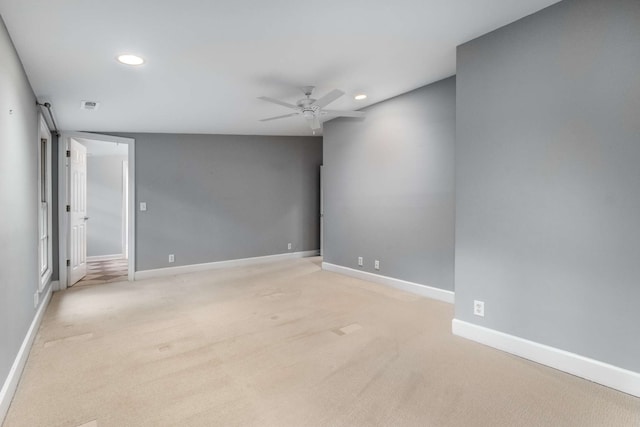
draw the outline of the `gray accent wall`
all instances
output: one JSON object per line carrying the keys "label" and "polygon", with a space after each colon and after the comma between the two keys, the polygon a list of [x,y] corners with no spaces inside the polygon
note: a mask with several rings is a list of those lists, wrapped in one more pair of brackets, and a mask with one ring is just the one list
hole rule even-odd
{"label": "gray accent wall", "polygon": [[[456,233],[456,318],[638,372],[640,370],[640,3],[636,0],[566,0],[457,48]],[[473,299],[485,301],[485,318],[472,315]]]}
{"label": "gray accent wall", "polygon": [[0,115],[0,191],[0,210],[2,217],[0,224],[0,334],[0,389],[5,381],[35,315],[34,296],[39,284],[38,237],[38,114],[35,97],[3,21],[0,19]]}
{"label": "gray accent wall", "polygon": [[87,216],[89,216],[87,231],[87,256],[102,256],[123,254],[123,162],[127,160],[127,156],[89,156],[87,160]]}
{"label": "gray accent wall", "polygon": [[[319,249],[319,168],[322,163],[322,139],[317,137],[238,136],[220,135],[139,134],[120,134],[135,139],[136,155],[136,271]],[[147,212],[139,211],[139,202],[147,202]],[[168,254],[175,254],[175,263],[168,263]],[[287,243],[292,243],[292,250],[287,249]]]}
{"label": "gray accent wall", "polygon": [[[366,119],[339,118],[324,124],[324,261],[338,265],[447,290],[454,290],[454,156],[455,134],[455,100],[456,80],[452,77],[377,104],[366,109]],[[364,258],[364,266],[359,268],[356,261],[360,255]],[[380,271],[374,269],[374,259],[380,260]]]}

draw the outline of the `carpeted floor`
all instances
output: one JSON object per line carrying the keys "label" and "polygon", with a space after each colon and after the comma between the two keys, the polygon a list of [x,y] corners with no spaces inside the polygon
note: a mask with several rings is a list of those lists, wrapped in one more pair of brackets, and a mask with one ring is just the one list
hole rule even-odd
{"label": "carpeted floor", "polygon": [[18,426],[296,426],[640,426],[640,399],[451,335],[452,305],[320,270],[318,257],[251,266],[154,279],[73,288],[53,295],[4,426]]}

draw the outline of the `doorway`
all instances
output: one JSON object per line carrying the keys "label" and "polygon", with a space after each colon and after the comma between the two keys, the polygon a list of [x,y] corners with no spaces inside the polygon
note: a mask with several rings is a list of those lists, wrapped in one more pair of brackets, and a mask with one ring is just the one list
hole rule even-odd
{"label": "doorway", "polygon": [[320,256],[323,257],[324,255],[324,168],[322,164],[320,167],[320,213],[319,217],[320,223]]}
{"label": "doorway", "polygon": [[60,288],[107,283],[125,280],[133,280],[135,268],[134,231],[135,225],[133,205],[135,184],[134,165],[134,139],[76,132],[61,135],[59,192],[60,208]]}

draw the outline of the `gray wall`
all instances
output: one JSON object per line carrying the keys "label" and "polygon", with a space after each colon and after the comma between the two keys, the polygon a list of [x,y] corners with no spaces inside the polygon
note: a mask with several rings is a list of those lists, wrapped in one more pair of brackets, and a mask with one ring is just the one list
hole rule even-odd
{"label": "gray wall", "polygon": [[[459,47],[457,59],[456,228],[456,318],[640,372],[640,190],[640,3],[636,0],[567,0]],[[472,316],[473,299],[485,300],[485,318]]]}
{"label": "gray wall", "polygon": [[4,382],[35,314],[33,299],[39,283],[38,242],[38,113],[33,92],[2,20],[0,19],[0,93],[0,189],[0,210],[2,217],[0,224],[0,350],[0,387]]}
{"label": "gray wall", "polygon": [[[449,78],[367,108],[367,119],[336,119],[324,125],[324,178],[325,237],[324,258],[326,262],[453,291],[454,224],[455,78]],[[357,266],[357,256],[363,256],[365,265],[361,268]],[[374,271],[374,259],[380,260],[380,272]]]}
{"label": "gray wall", "polygon": [[87,160],[87,214],[89,218],[87,233],[87,256],[99,256],[123,254],[123,241],[122,237],[123,231],[123,161],[127,161],[127,156],[90,156]]}
{"label": "gray wall", "polygon": [[[149,134],[120,134],[135,139],[136,161],[135,169],[137,209],[140,202],[146,202],[148,210],[144,212],[137,211],[136,246],[136,271],[175,266],[319,249],[319,167],[322,162],[322,139],[315,137],[288,137]],[[168,254],[175,254],[175,263],[168,264]],[[292,251],[287,250],[288,242],[292,242]]]}

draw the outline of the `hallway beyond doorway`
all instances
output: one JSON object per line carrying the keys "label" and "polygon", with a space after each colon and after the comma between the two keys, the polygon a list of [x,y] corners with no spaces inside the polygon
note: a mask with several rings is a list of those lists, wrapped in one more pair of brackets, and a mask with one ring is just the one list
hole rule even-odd
{"label": "hallway beyond doorway", "polygon": [[92,261],[87,261],[87,275],[75,284],[74,287],[110,283],[114,282],[127,281],[128,267],[128,259],[114,259],[116,260]]}

